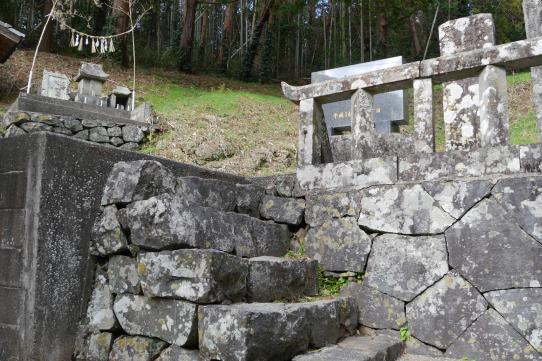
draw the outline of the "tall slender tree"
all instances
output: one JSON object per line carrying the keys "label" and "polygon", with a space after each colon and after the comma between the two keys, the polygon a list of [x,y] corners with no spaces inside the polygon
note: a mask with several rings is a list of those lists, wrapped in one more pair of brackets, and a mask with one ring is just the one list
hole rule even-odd
{"label": "tall slender tree", "polygon": [[196,13],[198,2],[198,0],[186,0],[186,9],[184,15],[184,19],[181,39],[179,49],[179,69],[184,72],[192,72],[192,55],[194,39],[195,23]]}

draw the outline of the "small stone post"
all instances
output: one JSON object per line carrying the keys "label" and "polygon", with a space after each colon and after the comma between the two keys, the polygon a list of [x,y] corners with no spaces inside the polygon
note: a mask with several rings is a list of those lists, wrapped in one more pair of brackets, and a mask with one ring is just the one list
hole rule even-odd
{"label": "small stone post", "polygon": [[509,123],[506,74],[506,69],[494,66],[486,66],[482,72],[479,79],[480,97],[480,141],[482,147],[491,146],[507,145],[509,137]]}
{"label": "small stone post", "polygon": [[310,165],[323,163],[332,162],[332,158],[331,149],[321,105],[314,99],[300,100],[300,131],[298,153],[298,166]]}
{"label": "small stone post", "polygon": [[434,117],[433,94],[433,85],[431,77],[424,79],[417,79],[413,81],[414,101],[414,131],[415,147],[417,152],[431,153],[435,151],[434,128]]}
{"label": "small stone post", "polygon": [[[446,145],[446,150],[470,150],[481,146],[479,134],[480,130],[479,105],[479,77],[475,77],[451,82],[445,83],[443,98]],[[495,31],[493,19],[491,14],[480,14],[472,16],[448,21],[439,27],[440,50],[442,55],[448,55],[495,45]]]}
{"label": "small stone post", "polygon": [[374,120],[374,98],[372,94],[363,89],[358,89],[351,98],[352,134],[352,160],[360,160],[366,157],[365,152],[369,147],[370,143],[376,135]]}
{"label": "small stone post", "polygon": [[[542,0],[523,0],[523,7],[527,38],[533,38],[542,36]],[[532,80],[533,96],[534,108],[537,119],[537,123],[539,132],[539,142],[542,142],[542,66],[540,66],[531,68]]]}

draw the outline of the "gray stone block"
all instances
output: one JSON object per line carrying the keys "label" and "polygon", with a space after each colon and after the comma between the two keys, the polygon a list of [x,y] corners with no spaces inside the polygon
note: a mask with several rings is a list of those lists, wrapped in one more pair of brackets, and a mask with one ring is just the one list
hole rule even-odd
{"label": "gray stone block", "polygon": [[0,210],[0,247],[20,249],[22,248],[25,237],[24,233],[25,223],[25,209],[6,209],[4,210]]}
{"label": "gray stone block", "polygon": [[[252,245],[240,251],[240,246],[236,246],[236,254],[243,257],[271,256],[280,257],[285,256],[289,249],[291,234],[287,226],[269,221],[267,222],[251,217],[245,217],[250,220],[251,228],[251,233]],[[241,240],[239,240],[238,245]]]}
{"label": "gray stone block", "polygon": [[102,198],[102,205],[106,205],[115,203],[120,204],[124,204],[145,199],[165,193],[173,193],[175,189],[175,181],[171,172],[160,163],[155,161],[143,161],[121,162],[115,164],[106,183]]}
{"label": "gray stone block", "polygon": [[137,259],[125,256],[114,256],[109,258],[107,266],[107,271],[109,282],[109,286],[112,293],[119,294],[128,293],[135,294],[139,294],[141,290],[139,278],[137,270]]}
{"label": "gray stone block", "polygon": [[107,128],[108,135],[111,137],[122,137],[122,130],[121,128],[117,126],[115,126]]}
{"label": "gray stone block", "polygon": [[0,286],[0,303],[2,307],[0,314],[0,325],[18,326],[20,314],[23,310],[24,294],[23,289],[19,288],[14,288],[10,287]]}
{"label": "gray stone block", "polygon": [[450,265],[479,290],[483,292],[502,289],[528,287],[539,287],[542,283],[542,246],[521,229],[494,199],[486,199],[473,208],[458,222],[446,231],[446,239],[448,246]]}
{"label": "gray stone block", "polygon": [[367,258],[371,248],[371,238],[363,231],[358,226],[355,218],[348,217],[346,218],[334,219],[325,222],[320,226],[310,229],[305,240],[305,251],[307,256],[316,259],[326,270],[333,271],[342,271],[363,272],[367,261]]}
{"label": "gray stone block", "polygon": [[177,179],[177,183],[176,194],[185,201],[190,204],[206,207],[210,207],[225,211],[234,211],[236,207],[237,190],[236,185],[229,182],[225,182],[216,180],[206,179],[195,177],[184,177]]}
{"label": "gray stone block", "polygon": [[0,325],[0,359],[8,361],[19,361],[20,346],[19,337],[19,329],[8,325]]}
{"label": "gray stone block", "polygon": [[201,250],[188,249],[173,251],[165,251],[157,253],[144,253],[139,256],[138,270],[144,294],[151,297],[161,297],[176,298],[204,304],[222,302],[226,300],[239,301],[245,297],[246,289],[246,281],[248,274],[248,261],[225,253],[213,250]]}
{"label": "gray stone block", "polygon": [[79,132],[83,130],[83,127],[80,120],[70,117],[64,117],[63,120],[64,127],[75,133]]}
{"label": "gray stone block", "polygon": [[297,176],[301,188],[306,191],[319,190],[331,190],[345,188],[365,188],[373,185],[392,184],[397,183],[397,176],[398,172],[397,167],[398,162],[396,157],[389,157],[385,158],[375,158],[364,160],[357,160],[341,163],[328,163],[320,165],[303,165],[298,167]]}
{"label": "gray stone block", "polygon": [[[536,144],[520,145],[520,164],[521,172],[530,173],[538,173],[542,172],[542,146],[540,143]],[[539,75],[538,74],[538,78],[542,79],[542,67],[538,67],[536,71]],[[542,91],[541,93],[537,96],[542,96]],[[542,116],[540,118],[542,121]],[[534,71],[534,68],[531,70]]]}
{"label": "gray stone block", "polygon": [[405,307],[404,302],[380,292],[372,288],[360,283],[350,283],[341,289],[341,296],[350,296],[355,300],[358,311],[359,323],[364,326],[379,329],[394,329],[398,330],[406,324]]}
{"label": "gray stone block", "polygon": [[79,131],[75,135],[74,133],[74,138],[76,138],[84,140],[88,140],[89,138],[89,133],[88,129],[87,129]]}
{"label": "gray stone block", "polygon": [[158,299],[148,298],[143,296],[131,295],[117,295],[114,305],[114,311],[121,327],[127,334],[144,336],[158,338],[165,341],[170,344],[174,344],[178,346],[195,346],[197,343],[197,307],[195,304],[183,301],[167,299]]}
{"label": "gray stone block", "polygon": [[117,147],[125,143],[124,142],[122,139],[123,138],[116,137],[111,137],[110,139],[110,143],[115,146]]}
{"label": "gray stone block", "polygon": [[282,299],[295,300],[303,295],[307,286],[307,280],[316,278],[318,274],[307,275],[308,269],[306,260],[298,260],[274,257],[263,256],[249,259],[249,273],[247,281],[247,299],[252,302],[269,302]]}
{"label": "gray stone block", "polygon": [[2,272],[0,272],[0,285],[10,287],[22,287],[22,281],[23,267],[24,265],[21,250],[8,248],[0,248],[0,263],[2,266]]}
{"label": "gray stone block", "polygon": [[[446,361],[441,359],[444,353],[440,350],[431,346],[425,344],[415,338],[411,336],[409,340],[406,341],[405,350],[405,354],[409,355],[411,361],[418,361],[417,357],[422,356],[434,356],[439,357],[437,361]],[[420,357],[420,361],[422,360]]]}
{"label": "gray stone block", "polygon": [[8,127],[4,135],[5,138],[15,137],[27,134],[26,131],[25,131],[17,126],[13,125],[12,125]]}
{"label": "gray stone block", "polygon": [[542,353],[542,288],[526,288],[522,289],[513,289],[489,292],[484,295],[491,304],[506,320],[510,324],[527,339],[534,348],[540,353]]}
{"label": "gray stone block", "polygon": [[103,208],[102,212],[96,219],[92,228],[91,233],[92,242],[91,247],[91,254],[104,256],[120,252],[127,249],[128,243],[127,239],[123,231],[117,218],[117,210],[115,206],[108,206]]}
{"label": "gray stone block", "polygon": [[54,127],[64,127],[64,125],[60,117],[55,115],[50,114],[36,113],[31,113],[31,119],[33,122],[37,122],[45,124]]}
{"label": "gray stone block", "polygon": [[162,352],[156,361],[200,361],[201,359],[197,350],[184,349],[175,345],[171,345]]}
{"label": "gray stone block", "polygon": [[542,243],[542,177],[529,177],[527,178],[512,178],[500,180],[496,185],[493,191],[494,197],[513,218],[514,220],[523,230]]}
{"label": "gray stone block", "polygon": [[438,280],[448,272],[446,244],[444,236],[430,236],[412,237],[401,235],[387,234],[374,238],[373,247],[368,262],[365,279],[367,285],[379,291],[404,301],[410,301]]}
{"label": "gray stone block", "polygon": [[413,336],[426,343],[445,350],[481,315],[487,310],[487,302],[477,290],[454,271],[452,271],[406,306],[407,316],[410,330]]}
{"label": "gray stone block", "polygon": [[94,119],[84,118],[81,122],[84,128],[106,127],[110,126],[111,124],[110,122],[99,120]]}
{"label": "gray stone block", "polygon": [[299,225],[303,221],[305,209],[305,202],[303,199],[285,198],[270,196],[265,196],[262,200],[260,211],[262,218],[272,220],[279,223],[283,223],[293,225]]}
{"label": "gray stone block", "polygon": [[288,310],[299,309],[304,311],[305,315],[303,316],[307,323],[310,347],[319,348],[335,344],[341,335],[341,331],[339,311],[339,303],[334,300],[326,300],[307,303],[287,305]]}
{"label": "gray stone block", "polygon": [[236,184],[236,211],[243,214],[247,214],[254,217],[259,218],[260,214],[259,209],[261,201],[265,193],[265,189],[256,185],[248,184]]}
{"label": "gray stone block", "polygon": [[282,304],[257,303],[253,304],[237,304],[226,306],[219,305],[199,307],[199,347],[202,358],[207,361],[212,360],[229,360],[244,361],[259,360],[263,361],[268,360],[284,361],[289,360],[296,355],[307,350],[309,343],[308,323],[305,310],[297,307],[288,308]]}
{"label": "gray stone block", "polygon": [[6,128],[10,126],[11,125],[19,125],[25,122],[27,122],[31,121],[31,117],[29,113],[23,112],[8,112],[3,118],[2,123]]}
{"label": "gray stone block", "polygon": [[114,329],[117,325],[117,321],[114,314],[113,307],[114,298],[109,287],[107,278],[104,272],[98,269],[96,273],[96,278],[94,288],[88,305],[87,312],[88,328],[92,331],[108,331]]}
{"label": "gray stone block", "polygon": [[0,209],[25,209],[27,181],[27,176],[26,172],[19,171],[7,172],[9,173],[0,174]]}
{"label": "gray stone block", "polygon": [[454,344],[450,346],[446,352],[446,356],[457,357],[461,358],[466,357],[479,361],[507,360],[530,361],[537,361],[542,360],[542,356],[493,309],[489,309],[486,313],[476,320],[472,326],[467,329]]}
{"label": "gray stone block", "polygon": [[488,195],[491,190],[493,184],[488,181],[477,181],[461,181],[439,182],[429,182],[423,183],[423,188],[438,202],[442,209],[457,219],[461,218],[463,214],[482,199]]}
{"label": "gray stone block", "polygon": [[308,224],[314,227],[332,219],[333,218],[340,218],[348,216],[355,217],[359,217],[359,201],[355,195],[355,192],[335,192],[331,193],[311,193],[306,196],[306,206],[305,219]]}
{"label": "gray stone block", "polygon": [[122,128],[122,138],[123,138],[125,142],[129,142],[138,143],[144,139],[145,135],[143,131],[142,131],[140,127],[133,125],[127,125]]}
{"label": "gray stone block", "polygon": [[111,348],[113,340],[113,334],[108,332],[102,332],[98,333],[92,333],[88,338],[88,343],[85,352],[85,361],[108,361]]}
{"label": "gray stone block", "polygon": [[135,151],[139,149],[139,144],[134,142],[127,142],[119,147],[120,149],[130,151]]}
{"label": "gray stone block", "polygon": [[53,127],[49,125],[43,123],[37,122],[27,122],[20,124],[20,128],[26,132],[29,133],[44,131],[48,131],[49,132],[53,130]]}
{"label": "gray stone block", "polygon": [[72,136],[72,132],[70,130],[63,127],[54,127],[53,130],[54,133],[62,134],[63,135]]}
{"label": "gray stone block", "polygon": [[94,127],[89,130],[89,141],[99,143],[109,143],[109,136],[105,127]]}
{"label": "gray stone block", "polygon": [[158,357],[160,353],[167,345],[165,342],[155,339],[138,336],[121,336],[115,340],[109,357],[109,361],[124,361],[128,360],[133,361],[153,361]]}
{"label": "gray stone block", "polygon": [[403,185],[375,187],[360,192],[360,203],[361,213],[359,217],[359,224],[363,227],[379,232],[409,234],[435,234],[442,233],[456,220],[441,209],[436,201],[425,191],[420,184],[414,185]]}

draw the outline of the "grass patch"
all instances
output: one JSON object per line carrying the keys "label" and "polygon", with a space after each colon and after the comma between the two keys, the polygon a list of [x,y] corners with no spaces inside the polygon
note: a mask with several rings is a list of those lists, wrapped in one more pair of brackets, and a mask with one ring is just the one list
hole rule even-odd
{"label": "grass patch", "polygon": [[538,130],[536,116],[533,110],[530,110],[527,115],[510,124],[510,142],[513,144],[531,144],[538,143]]}

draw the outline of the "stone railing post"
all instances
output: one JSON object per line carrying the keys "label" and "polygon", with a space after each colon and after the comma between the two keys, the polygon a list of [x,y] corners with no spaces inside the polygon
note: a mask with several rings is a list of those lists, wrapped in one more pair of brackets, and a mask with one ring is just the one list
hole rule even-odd
{"label": "stone railing post", "polygon": [[351,99],[351,108],[352,124],[351,128],[352,134],[352,140],[351,151],[353,160],[358,160],[366,158],[366,153],[371,143],[376,135],[374,119],[374,98],[372,94],[363,89],[358,89],[353,95]]}
{"label": "stone railing post", "polygon": [[509,124],[508,105],[507,88],[506,69],[494,66],[486,66],[479,77],[480,116],[480,142],[482,147],[489,146],[507,145],[509,137]]}
{"label": "stone railing post", "polygon": [[[523,7],[527,38],[533,38],[542,36],[542,1],[538,0],[523,0]],[[537,122],[539,134],[539,142],[542,143],[542,66],[532,67],[531,70],[534,108],[537,119]]]}
{"label": "stone railing post", "polygon": [[[480,146],[479,131],[479,118],[478,114],[479,104],[479,86],[477,77],[473,77],[451,82],[444,83],[443,96],[444,122],[446,145],[446,150],[468,150],[475,149]],[[440,51],[443,56],[482,48],[495,45],[495,31],[493,18],[491,14],[478,14],[473,16],[452,20],[442,24],[439,28]]]}
{"label": "stone railing post", "polygon": [[417,152],[431,153],[435,151],[434,118],[433,83],[431,78],[427,78],[423,79],[417,79],[413,81],[414,104],[414,133],[415,147]]}
{"label": "stone railing post", "polygon": [[298,148],[298,166],[309,165],[332,162],[332,157],[329,139],[321,105],[313,98],[300,101],[300,134]]}

